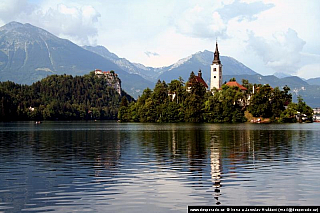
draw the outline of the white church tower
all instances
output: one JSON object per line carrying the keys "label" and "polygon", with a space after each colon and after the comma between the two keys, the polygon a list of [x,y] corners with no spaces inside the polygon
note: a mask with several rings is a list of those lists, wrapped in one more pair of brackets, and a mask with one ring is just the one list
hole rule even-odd
{"label": "white church tower", "polygon": [[216,49],[214,54],[214,58],[211,67],[211,77],[210,90],[211,92],[213,88],[220,89],[222,85],[222,65],[219,56],[218,45],[216,41]]}

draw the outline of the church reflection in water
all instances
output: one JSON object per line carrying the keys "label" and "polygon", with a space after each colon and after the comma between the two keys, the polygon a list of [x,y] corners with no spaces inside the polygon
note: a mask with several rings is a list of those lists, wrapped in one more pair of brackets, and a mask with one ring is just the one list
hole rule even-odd
{"label": "church reflection in water", "polygon": [[210,149],[211,153],[210,154],[211,172],[211,177],[214,189],[215,194],[214,197],[216,201],[217,206],[218,205],[220,204],[219,200],[221,183],[221,169],[220,164],[221,166],[220,160],[220,156],[219,143],[213,138],[211,142],[211,146]]}
{"label": "church reflection in water", "polygon": [[[272,159],[279,156],[280,151],[292,136],[290,132],[285,134],[277,131],[273,131],[257,130],[253,131],[240,129],[224,130],[225,126],[217,125],[204,125],[199,128],[195,125],[181,126],[172,124],[170,131],[152,131],[114,132],[110,135],[105,132],[87,135],[89,142],[92,136],[97,142],[85,150],[86,157],[95,156],[95,176],[109,176],[117,173],[125,167],[131,168],[122,172],[140,173],[141,168],[156,175],[163,175],[163,173],[155,173],[164,170],[174,177],[176,182],[179,180],[182,185],[196,193],[203,192],[209,192],[213,202],[217,205],[222,205],[228,191],[223,189],[235,183],[230,184],[230,179],[236,180],[238,184],[242,185],[243,181],[239,175],[244,171],[251,172],[256,169],[255,163],[261,159]],[[287,151],[280,153],[288,155],[279,157],[286,157],[291,153]],[[130,157],[130,165],[123,164]],[[183,126],[188,129],[182,129]]]}

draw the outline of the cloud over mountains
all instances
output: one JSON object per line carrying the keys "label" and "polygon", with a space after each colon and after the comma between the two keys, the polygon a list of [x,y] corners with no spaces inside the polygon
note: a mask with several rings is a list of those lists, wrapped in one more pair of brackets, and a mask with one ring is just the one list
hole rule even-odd
{"label": "cloud over mountains", "polygon": [[258,14],[273,7],[273,4],[266,4],[262,2],[254,2],[250,3],[242,2],[240,0],[236,0],[233,2],[228,4],[225,2],[221,2],[221,4],[214,4],[211,2],[207,2],[200,4],[202,5],[196,4],[195,6],[185,10],[180,17],[176,20],[175,25],[178,31],[184,34],[195,37],[212,39],[217,37],[222,38],[226,38],[228,37],[227,33],[228,23],[230,20],[235,18],[239,22],[246,20],[247,21],[251,21],[256,20]]}
{"label": "cloud over mountains", "polygon": [[[128,1],[110,0],[106,1],[94,0],[89,1],[81,0],[0,0],[0,26],[12,21],[16,21],[30,24],[47,29],[51,33],[70,40],[80,45],[101,45],[109,47],[111,51],[135,62],[158,67],[167,66],[182,58],[195,52],[207,49],[214,51],[214,43],[217,38],[223,54],[238,58],[254,69],[264,74],[272,74],[276,72],[290,72],[290,74],[298,74],[302,77],[307,74],[300,68],[317,63],[311,55],[320,56],[320,43],[317,35],[320,30],[320,1],[313,0],[213,0],[192,1],[178,0],[146,1],[142,0]],[[320,76],[320,70],[315,66],[308,66],[316,76]],[[305,55],[299,59],[300,54]],[[276,55],[282,57],[275,59]],[[158,53],[154,55],[149,53]]]}
{"label": "cloud over mountains", "polygon": [[77,43],[86,44],[91,44],[96,43],[95,38],[98,34],[97,24],[101,15],[92,5],[68,6],[62,3],[52,6],[47,7],[43,5],[36,5],[24,0],[3,0],[0,7],[1,19],[5,22],[13,21],[13,19],[17,21],[28,22],[40,27],[44,28],[53,33],[62,37],[69,38]]}
{"label": "cloud over mountains", "polygon": [[273,40],[268,40],[264,38],[257,36],[252,32],[249,33],[248,46],[254,50],[263,60],[266,66],[270,67],[276,70],[288,72],[292,72],[296,71],[299,67],[299,63],[301,59],[301,53],[306,42],[300,38],[295,30],[289,28],[287,32],[280,32],[273,35]]}
{"label": "cloud over mountains", "polygon": [[252,21],[257,19],[257,15],[262,12],[274,7],[274,4],[268,3],[266,4],[260,1],[258,2],[253,2],[249,3],[240,1],[241,0],[237,0],[233,2],[234,3],[224,5],[224,6],[216,11],[220,14],[221,14],[222,19],[226,22],[230,20],[230,19],[237,18],[238,21],[249,20],[247,21]]}

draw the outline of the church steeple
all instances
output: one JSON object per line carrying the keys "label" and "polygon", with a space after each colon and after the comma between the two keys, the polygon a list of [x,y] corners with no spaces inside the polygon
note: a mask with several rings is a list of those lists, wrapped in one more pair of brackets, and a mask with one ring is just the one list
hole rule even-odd
{"label": "church steeple", "polygon": [[210,89],[212,92],[214,88],[219,89],[221,89],[222,85],[222,65],[219,56],[218,44],[216,40],[216,49],[214,53],[214,58],[211,66],[211,80]]}
{"label": "church steeple", "polygon": [[221,64],[221,62],[219,56],[218,45],[216,40],[216,49],[214,53],[214,59],[212,63],[213,64]]}

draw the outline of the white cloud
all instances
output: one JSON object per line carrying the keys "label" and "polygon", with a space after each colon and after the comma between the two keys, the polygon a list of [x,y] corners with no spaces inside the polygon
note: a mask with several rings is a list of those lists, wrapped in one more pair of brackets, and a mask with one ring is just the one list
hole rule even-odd
{"label": "white cloud", "polygon": [[270,4],[266,4],[260,1],[256,2],[249,2],[251,3],[242,2],[238,0],[237,0],[233,2],[233,3],[225,5],[221,8],[217,10],[221,15],[221,16],[224,21],[229,21],[230,19],[237,18],[239,22],[245,19],[251,21],[256,19],[258,14],[271,8],[275,6],[274,5],[269,3]]}
{"label": "white cloud", "polygon": [[58,36],[70,39],[74,42],[83,45],[94,44],[95,39],[98,34],[98,27],[97,25],[100,14],[95,8],[89,5],[83,5],[79,6],[75,5],[69,6],[63,3],[59,3],[51,2],[46,8],[42,5],[36,5],[24,0],[2,0],[0,3],[0,20],[5,24],[11,21],[18,21],[24,23],[29,23],[38,27],[40,27]]}
{"label": "white cloud", "polygon": [[15,18],[21,14],[28,15],[34,10],[34,6],[28,4],[27,0],[1,0],[0,3],[0,21],[4,22],[2,23],[5,24],[9,22],[17,19]]}
{"label": "white cloud", "polygon": [[[320,17],[318,12],[320,8],[320,0],[314,0],[205,0],[197,1],[171,0],[151,1],[137,0],[133,1],[113,0],[104,1],[94,0],[90,1],[80,0],[0,0],[0,25],[13,21],[28,23],[43,28],[60,37],[69,39],[79,45],[87,44],[92,45],[103,45],[121,57],[150,66],[165,66],[173,63],[196,52],[206,49],[214,51],[215,38],[218,39],[221,54],[236,58],[251,68],[263,74],[271,74],[277,71],[291,73],[307,71],[301,67],[317,63],[318,59],[307,54],[320,55],[318,33],[320,29]],[[151,53],[158,53],[160,56],[153,57]]]}
{"label": "white cloud", "polygon": [[217,37],[226,37],[225,31],[226,32],[227,27],[221,18],[220,14],[212,9],[208,8],[204,8],[198,5],[197,5],[192,8],[188,9],[176,20],[175,25],[178,31],[183,34],[193,37],[202,38],[209,38],[211,39]]}
{"label": "white cloud", "polygon": [[290,73],[294,72],[299,68],[300,64],[301,56],[301,52],[306,42],[299,37],[296,31],[289,28],[287,32],[278,32],[274,34],[272,39],[267,39],[259,36],[255,36],[253,32],[249,33],[248,45],[257,55],[261,57],[267,67],[270,67],[279,72],[285,72]]}
{"label": "white cloud", "polygon": [[98,20],[101,15],[93,7],[89,5],[85,5],[80,7],[71,7],[64,4],[59,4],[55,7],[51,7],[46,11],[40,8],[32,13],[31,19],[33,23],[37,23],[36,25],[45,29],[56,35],[68,38],[81,45],[92,45],[92,40],[97,36],[98,32],[97,24]]}
{"label": "white cloud", "polygon": [[315,63],[317,64],[309,64],[302,67],[297,71],[296,75],[303,78],[307,79],[311,78],[320,77],[320,63]]}
{"label": "white cloud", "polygon": [[149,57],[155,56],[159,56],[159,54],[155,52],[146,51],[145,53],[144,51],[145,55],[147,55]]}
{"label": "white cloud", "polygon": [[259,14],[264,11],[268,10],[275,6],[272,4],[266,4],[260,1],[256,2],[251,2],[247,3],[237,0],[228,2],[222,1],[219,5],[219,3],[212,4],[211,2],[200,3],[188,8],[177,18],[175,22],[175,26],[178,32],[192,37],[201,38],[208,38],[212,39],[217,37],[225,39],[229,38],[229,35],[227,33],[229,25],[229,21],[235,19],[239,22],[246,21],[252,21],[256,20]]}

